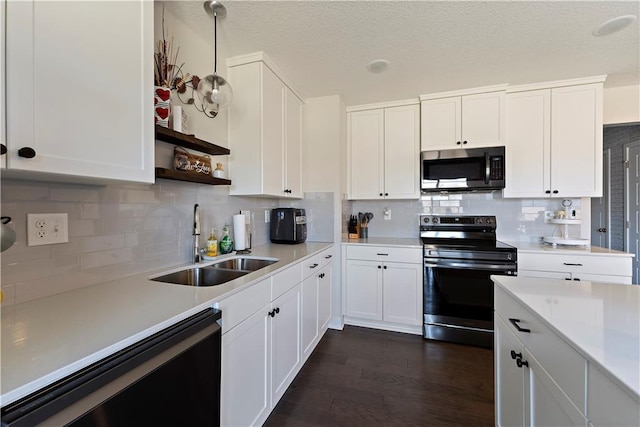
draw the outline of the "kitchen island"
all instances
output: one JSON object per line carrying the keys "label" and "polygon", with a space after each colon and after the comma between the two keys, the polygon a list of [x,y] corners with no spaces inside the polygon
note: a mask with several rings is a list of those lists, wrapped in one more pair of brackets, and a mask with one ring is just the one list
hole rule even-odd
{"label": "kitchen island", "polygon": [[[123,279],[2,308],[1,393],[0,404],[4,406],[126,347],[139,341],[250,287],[266,278],[285,270],[290,266],[310,258],[331,247],[331,243],[309,242],[298,245],[278,245],[270,244],[254,247],[250,256],[279,259],[276,263],[221,285],[209,287],[191,287],[148,280],[163,273],[181,270],[194,265],[183,265],[145,273]],[[200,262],[199,266],[210,264],[217,261]],[[223,309],[223,331],[225,326]]]}
{"label": "kitchen island", "polygon": [[640,425],[640,286],[615,284],[498,276],[491,276],[495,283],[495,310],[496,420],[498,425],[588,425]]}

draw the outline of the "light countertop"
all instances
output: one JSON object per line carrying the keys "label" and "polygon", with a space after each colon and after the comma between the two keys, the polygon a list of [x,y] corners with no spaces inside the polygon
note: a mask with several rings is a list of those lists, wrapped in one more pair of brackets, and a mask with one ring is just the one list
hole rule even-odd
{"label": "light countertop", "polygon": [[569,282],[561,280],[491,276],[496,284],[520,301],[589,361],[596,364],[605,372],[609,373],[612,379],[636,396],[636,400],[640,401],[640,286],[585,282]]}
{"label": "light countertop", "polygon": [[[4,406],[134,343],[168,327],[281,270],[288,265],[313,255],[329,247],[332,243],[307,242],[299,245],[281,245],[269,244],[252,248],[251,256],[275,258],[280,260],[269,266],[218,286],[208,287],[193,287],[157,282],[148,279],[164,273],[183,269],[189,265],[148,273],[2,308],[1,389],[0,405]],[[201,266],[216,262],[206,260]]]}
{"label": "light countertop", "polygon": [[594,246],[588,246],[584,247],[580,246],[563,246],[559,245],[555,248],[547,244],[527,242],[507,242],[507,243],[516,247],[518,252],[541,253],[552,253],[572,255],[606,255],[628,257],[633,257],[635,254]]}
{"label": "light countertop", "polygon": [[423,248],[422,240],[418,237],[412,238],[378,237],[371,237],[363,239],[349,239],[345,236],[343,236],[342,241],[343,244],[357,244],[366,245],[389,246],[409,247],[418,248]]}

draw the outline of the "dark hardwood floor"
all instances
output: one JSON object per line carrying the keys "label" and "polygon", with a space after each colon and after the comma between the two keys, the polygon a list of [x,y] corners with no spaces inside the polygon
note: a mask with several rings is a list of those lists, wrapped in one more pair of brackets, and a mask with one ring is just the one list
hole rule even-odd
{"label": "dark hardwood floor", "polygon": [[494,426],[494,379],[493,352],[487,349],[426,340],[419,336],[347,326],[343,331],[328,330],[267,421],[266,426]]}

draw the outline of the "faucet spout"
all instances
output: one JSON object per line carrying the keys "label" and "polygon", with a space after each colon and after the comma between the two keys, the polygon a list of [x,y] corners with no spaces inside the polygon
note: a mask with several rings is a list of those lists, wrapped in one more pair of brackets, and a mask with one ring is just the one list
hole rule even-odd
{"label": "faucet spout", "polygon": [[199,245],[200,227],[199,204],[195,204],[194,206],[193,227],[194,245],[193,260],[194,264],[201,261],[201,257]]}

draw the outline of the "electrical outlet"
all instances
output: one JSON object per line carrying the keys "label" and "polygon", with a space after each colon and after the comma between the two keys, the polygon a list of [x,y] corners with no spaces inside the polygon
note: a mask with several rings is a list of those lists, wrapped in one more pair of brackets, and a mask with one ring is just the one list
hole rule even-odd
{"label": "electrical outlet", "polygon": [[386,220],[391,220],[391,210],[389,208],[385,208],[383,212],[383,219]]}
{"label": "electrical outlet", "polygon": [[54,214],[27,214],[27,246],[33,246],[44,245],[68,242],[68,213],[56,213]]}
{"label": "electrical outlet", "polygon": [[265,223],[270,223],[270,212],[269,210],[265,210],[264,213]]}

